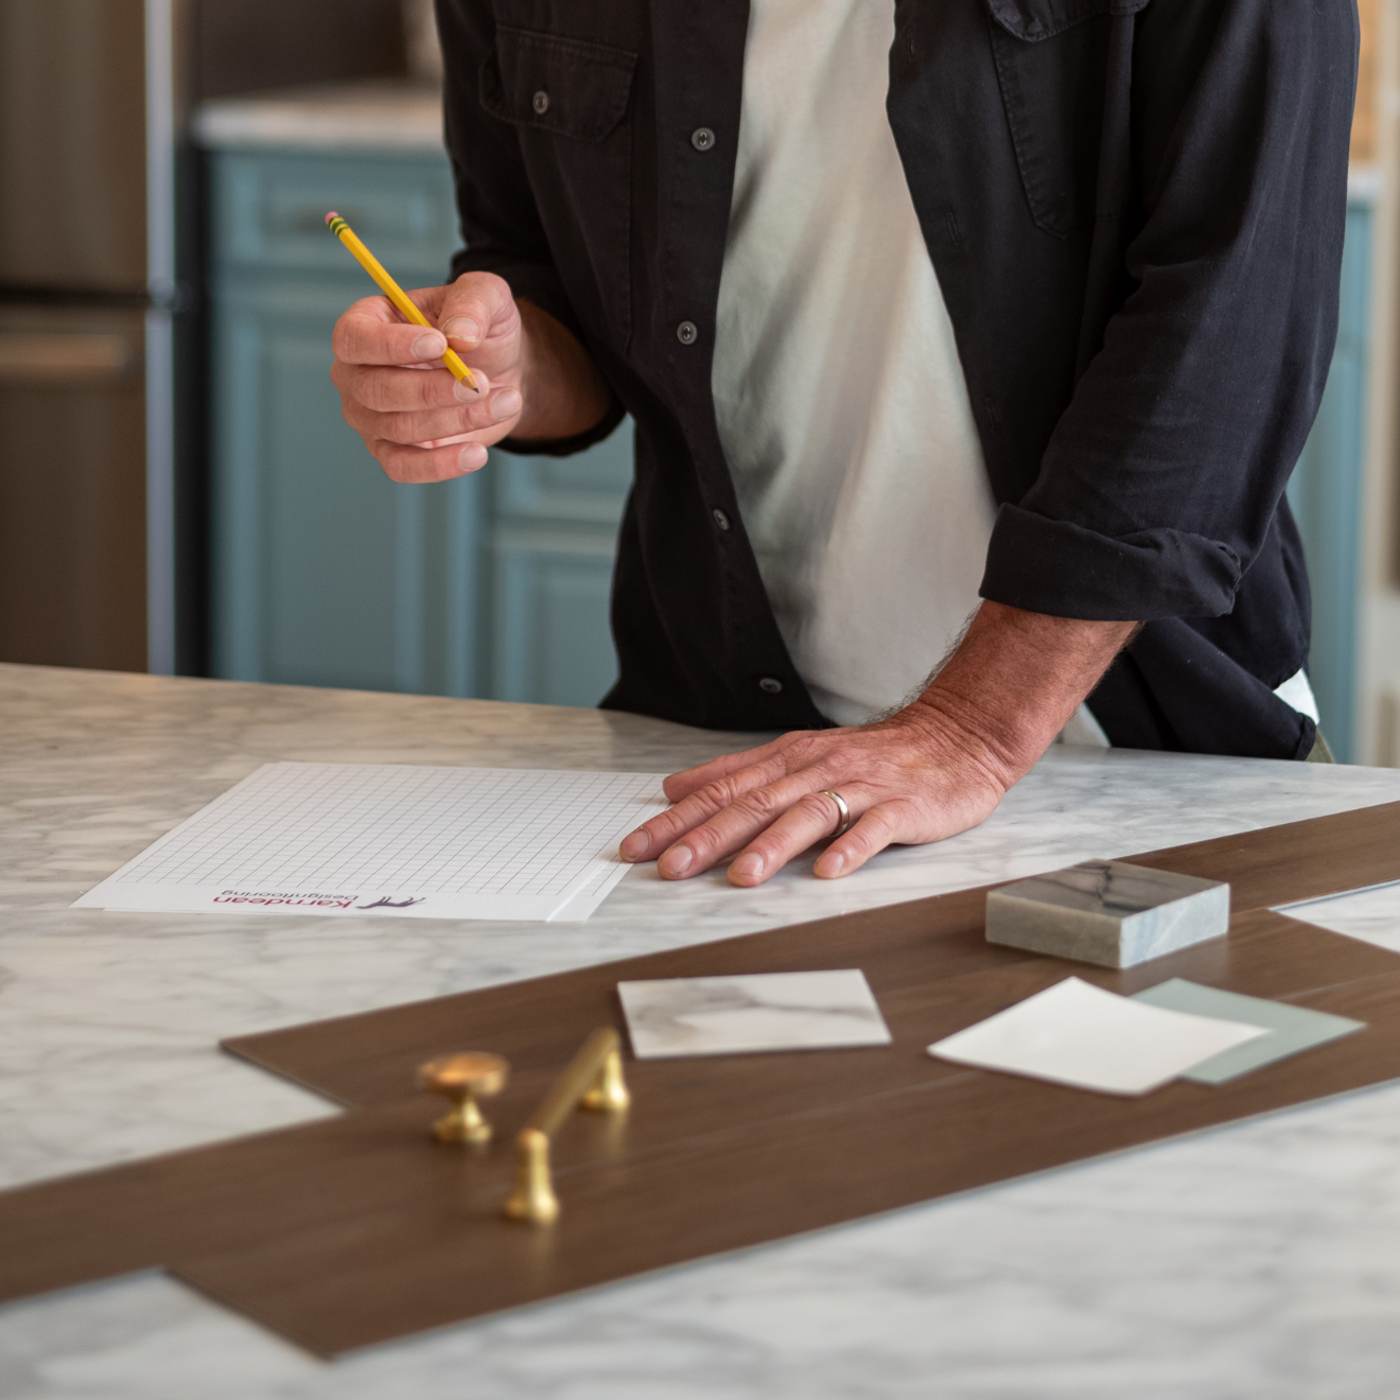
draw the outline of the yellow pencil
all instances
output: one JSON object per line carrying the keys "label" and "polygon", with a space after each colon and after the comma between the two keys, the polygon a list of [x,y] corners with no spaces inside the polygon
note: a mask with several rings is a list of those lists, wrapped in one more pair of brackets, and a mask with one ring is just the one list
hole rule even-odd
{"label": "yellow pencil", "polygon": [[[333,211],[326,215],[327,226],[351,252],[406,320],[417,325],[432,328],[432,324],[340,216]],[[476,388],[477,384],[473,373],[449,346],[441,359],[456,379]]]}

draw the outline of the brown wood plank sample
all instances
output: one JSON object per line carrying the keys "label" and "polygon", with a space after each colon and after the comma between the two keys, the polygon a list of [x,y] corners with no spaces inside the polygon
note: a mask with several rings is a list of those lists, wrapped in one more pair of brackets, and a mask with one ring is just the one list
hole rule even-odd
{"label": "brown wood plank sample", "polygon": [[1134,863],[1231,883],[1232,909],[1240,911],[1313,899],[1394,880],[1400,853],[1400,803],[1389,803],[1315,819],[1270,827],[1127,858]]}
{"label": "brown wood plank sample", "polygon": [[[1400,960],[1392,953],[1271,913],[1264,905],[1400,878],[1400,803],[1148,855],[1141,863],[1234,881],[1238,898],[1229,936],[1120,973],[986,945],[979,889],[230,1042],[237,1053],[355,1106],[344,1116],[0,1194],[0,1298],[10,1298],[158,1265],[324,1355],[1174,1135],[1400,1076]],[[586,1035],[600,1024],[622,1025],[614,987],[620,978],[862,966],[894,1034],[893,1045],[849,1050],[628,1063],[634,1107],[623,1121],[576,1114],[553,1153],[563,1218],[542,1231],[500,1218],[513,1167],[510,1138]],[[1174,976],[1360,1018],[1369,1029],[1216,1088],[1178,1082],[1141,1099],[1114,1098],[931,1060],[923,1047],[1072,973],[1114,990],[1132,991]],[[472,1047],[505,1053],[514,1064],[510,1085],[490,1106],[498,1138],[484,1153],[435,1143],[427,1129],[442,1105],[415,1090],[412,1069],[434,1053]]]}
{"label": "brown wood plank sample", "polygon": [[[1324,1009],[1380,1023],[1365,1049],[1338,1040],[1293,1065],[1268,1066],[1248,1085],[1218,1090],[1179,1081],[1146,1099],[1115,1099],[1010,1076],[970,1071],[940,1075],[920,1084],[641,1150],[631,1145],[591,1162],[571,1161],[555,1178],[565,1212],[550,1230],[524,1232],[498,1215],[509,1184],[509,1156],[497,1155],[449,1210],[408,1208],[357,1217],[353,1229],[325,1228],[181,1267],[181,1277],[320,1353],[332,1354],[471,1315],[496,1311],[658,1268],[750,1246],[1340,1092],[1370,1080],[1400,1077],[1400,974],[1329,994]],[[660,1100],[638,1093],[637,1119]]]}
{"label": "brown wood plank sample", "polygon": [[[226,1049],[348,1105],[365,1105],[399,1099],[411,1091],[414,1068],[433,1055],[471,1046],[505,1053],[517,1068],[562,1064],[591,1027],[616,1021],[614,986],[622,980],[861,966],[882,1006],[931,957],[940,981],[972,968],[1008,968],[1027,961],[1046,967],[1044,957],[986,943],[982,934],[987,886],[468,993],[226,1041]],[[1233,915],[1400,878],[1400,803],[1391,803],[1130,857],[1133,863],[1231,883]],[[1207,971],[1228,954],[1228,944],[1214,941],[1127,972],[1121,985],[1130,992],[1177,975],[1226,986]],[[1393,955],[1372,949],[1333,956],[1385,961]],[[586,1009],[594,1021],[569,1015],[566,1008]]]}

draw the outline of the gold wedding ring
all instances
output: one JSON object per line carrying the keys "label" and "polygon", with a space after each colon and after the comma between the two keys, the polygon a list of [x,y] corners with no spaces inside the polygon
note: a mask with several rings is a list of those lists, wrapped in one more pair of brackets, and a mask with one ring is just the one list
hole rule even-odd
{"label": "gold wedding ring", "polygon": [[837,829],[832,835],[832,839],[842,836],[848,831],[851,825],[851,814],[845,801],[837,792],[830,790],[821,790],[820,794],[829,797],[837,806],[840,823]]}

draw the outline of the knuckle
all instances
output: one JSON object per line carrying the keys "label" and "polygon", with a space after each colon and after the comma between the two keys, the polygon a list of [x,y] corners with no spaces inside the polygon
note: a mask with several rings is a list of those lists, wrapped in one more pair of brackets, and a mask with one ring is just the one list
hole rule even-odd
{"label": "knuckle", "polygon": [[351,399],[347,397],[342,397],[341,404],[342,419],[357,433],[363,437],[367,437],[367,430],[363,423],[363,415],[358,405]]}
{"label": "knuckle", "polygon": [[808,731],[798,735],[783,753],[789,772],[795,767],[805,767],[826,756],[829,751],[828,744],[820,734]]}
{"label": "knuckle", "polygon": [[867,811],[853,826],[848,836],[857,844],[858,848],[873,851],[881,848],[888,843],[899,824],[894,804],[881,804]]}
{"label": "knuckle", "polygon": [[435,424],[424,420],[424,414],[410,411],[397,411],[384,416],[379,424],[380,433],[386,438],[400,444],[416,444],[442,435],[435,431]]}
{"label": "knuckle", "polygon": [[379,448],[374,454],[384,472],[390,479],[400,483],[407,483],[413,481],[415,476],[414,459],[410,454],[412,450],[399,447],[382,440],[375,445]]}
{"label": "knuckle", "polygon": [[747,812],[760,817],[769,818],[787,809],[792,804],[771,787],[764,785],[747,793],[734,804]]}
{"label": "knuckle", "polygon": [[719,810],[732,805],[743,796],[743,789],[732,774],[708,782],[693,796]]}
{"label": "knuckle", "polygon": [[389,389],[390,376],[383,372],[352,372],[347,377],[347,392],[364,407],[376,413],[382,413],[394,407]]}
{"label": "knuckle", "polygon": [[411,376],[412,388],[411,396],[416,407],[423,408],[437,408],[443,406],[445,385],[443,381],[449,377],[446,371],[404,371]]}
{"label": "knuckle", "polygon": [[712,826],[707,823],[695,829],[686,835],[685,840],[698,858],[712,860],[723,851],[724,843],[722,837]]}

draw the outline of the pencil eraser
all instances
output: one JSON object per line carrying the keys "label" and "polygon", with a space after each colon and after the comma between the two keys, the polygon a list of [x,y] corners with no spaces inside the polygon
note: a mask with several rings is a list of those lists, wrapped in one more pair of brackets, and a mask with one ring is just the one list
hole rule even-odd
{"label": "pencil eraser", "polygon": [[1111,968],[1126,968],[1226,934],[1229,925],[1230,885],[1117,861],[1091,860],[1057,871],[1014,882],[989,892],[986,907],[986,941]]}

